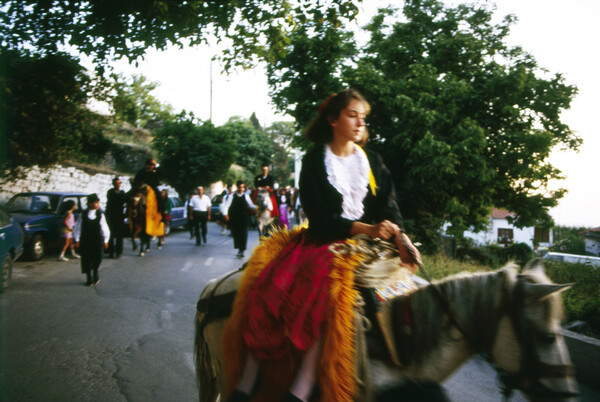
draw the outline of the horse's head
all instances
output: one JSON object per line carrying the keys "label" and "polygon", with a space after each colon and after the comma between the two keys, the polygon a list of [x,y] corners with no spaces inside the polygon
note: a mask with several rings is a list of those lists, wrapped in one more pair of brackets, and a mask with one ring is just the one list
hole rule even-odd
{"label": "horse's head", "polygon": [[268,203],[270,199],[271,195],[269,190],[267,189],[262,189],[258,191],[257,198],[257,206],[262,210],[266,209],[268,207]]}
{"label": "horse's head", "polygon": [[567,347],[560,330],[560,322],[563,313],[560,292],[569,288],[570,284],[564,285],[554,284],[545,274],[542,260],[536,259],[529,263],[524,269],[522,274],[517,274],[515,270],[504,268],[504,272],[508,278],[502,309],[503,317],[500,321],[493,345],[490,351],[492,359],[501,370],[501,377],[504,381],[505,390],[508,394],[512,388],[520,389],[532,401],[567,400],[576,396],[578,391]]}

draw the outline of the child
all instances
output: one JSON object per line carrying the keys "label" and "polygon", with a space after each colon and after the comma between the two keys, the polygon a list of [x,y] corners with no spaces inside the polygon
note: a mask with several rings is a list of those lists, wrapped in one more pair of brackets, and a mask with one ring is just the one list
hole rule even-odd
{"label": "child", "polygon": [[63,236],[65,240],[61,253],[58,260],[63,261],[69,261],[69,259],[65,257],[65,253],[68,247],[70,249],[72,257],[79,259],[80,257],[75,251],[73,241],[73,232],[75,221],[74,211],[76,207],[76,203],[72,199],[65,202],[63,207],[63,211],[67,211],[63,220]]}
{"label": "child", "polygon": [[81,267],[82,273],[86,274],[86,286],[93,286],[99,283],[98,271],[102,259],[103,249],[108,249],[108,242],[110,235],[110,231],[103,213],[99,209],[99,197],[94,193],[87,196],[87,201],[88,209],[82,212],[76,222],[74,230],[75,246],[80,249],[81,259]]}

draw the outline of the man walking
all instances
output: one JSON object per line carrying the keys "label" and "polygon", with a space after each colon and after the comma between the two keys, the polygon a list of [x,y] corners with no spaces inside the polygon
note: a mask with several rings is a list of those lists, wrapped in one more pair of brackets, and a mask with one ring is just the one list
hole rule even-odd
{"label": "man walking", "polygon": [[[190,201],[191,216],[192,224],[194,228],[194,232],[196,239],[196,245],[201,245],[201,238],[206,244],[207,240],[207,223],[210,219],[211,201],[209,197],[204,194],[204,189],[201,185],[198,189],[198,194],[193,197]],[[202,239],[200,236],[200,231],[201,229]]]}
{"label": "man walking", "polygon": [[123,251],[123,239],[124,235],[123,230],[124,220],[125,216],[124,211],[126,204],[126,194],[121,188],[121,182],[118,176],[112,180],[113,188],[108,190],[107,197],[106,212],[105,212],[107,223],[110,229],[109,248],[109,258],[120,258]]}
{"label": "man walking", "polygon": [[247,243],[249,212],[257,207],[252,202],[249,196],[245,194],[246,186],[244,182],[238,180],[237,185],[237,192],[231,197],[231,201],[228,208],[226,219],[229,222],[234,244],[234,248],[238,250],[237,258],[243,258]]}

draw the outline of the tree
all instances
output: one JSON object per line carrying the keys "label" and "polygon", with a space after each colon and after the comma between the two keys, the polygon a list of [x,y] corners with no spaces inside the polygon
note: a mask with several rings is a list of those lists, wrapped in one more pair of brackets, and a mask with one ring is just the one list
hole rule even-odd
{"label": "tree", "polygon": [[[268,83],[271,89],[270,94],[273,102],[279,111],[294,117],[296,121],[299,133],[311,119],[315,117],[318,105],[324,98],[343,87],[341,72],[345,62],[351,60],[356,54],[356,47],[351,33],[343,30],[335,23],[313,21],[300,27],[290,35],[290,46],[280,56],[267,65],[267,71]],[[307,147],[308,143],[300,136],[296,136],[292,142],[295,147]]]}
{"label": "tree", "polygon": [[264,131],[273,143],[274,149],[274,153],[272,161],[272,171],[270,171],[274,178],[275,182],[280,183],[281,187],[289,184],[294,165],[291,155],[292,150],[291,143],[295,133],[294,122],[288,121],[279,121],[272,124]]}
{"label": "tree", "polygon": [[114,91],[111,101],[114,115],[117,121],[122,122],[127,122],[135,127],[142,128],[154,127],[167,120],[171,120],[173,113],[173,109],[171,105],[161,103],[150,93],[158,87],[159,83],[147,81],[146,77],[142,75],[135,75],[129,79],[126,78],[122,75],[111,75],[114,82]]}
{"label": "tree", "polygon": [[[371,138],[369,146],[380,152],[394,176],[399,203],[409,229],[423,241],[433,245],[438,230],[445,221],[451,222],[454,233],[459,234],[468,227],[482,228],[492,206],[504,208],[517,213],[516,226],[552,225],[548,211],[564,195],[564,190],[550,191],[548,183],[561,178],[561,172],[549,163],[548,157],[552,148],[577,149],[581,141],[560,119],[560,113],[569,107],[577,88],[567,84],[560,74],[553,75],[538,66],[534,58],[518,47],[508,47],[504,42],[514,18],[508,15],[500,24],[491,24],[492,11],[484,6],[462,5],[447,8],[438,0],[407,0],[403,8],[404,20],[400,20],[393,9],[382,9],[366,27],[371,39],[362,49],[349,57],[344,50],[347,40],[342,31],[331,31],[328,52],[309,51],[324,43],[324,36],[316,29],[314,35],[291,36],[290,50],[278,61],[281,71],[269,70],[273,97],[280,110],[285,110],[296,118],[301,127],[309,121],[307,109],[316,110],[315,94],[320,99],[342,87],[355,87],[371,102],[372,112],[367,121]],[[336,66],[325,70],[323,64]],[[337,80],[339,88],[330,88]],[[307,49],[300,58],[301,49]]]}
{"label": "tree", "polygon": [[154,133],[153,147],[158,150],[160,165],[164,169],[166,181],[176,189],[182,199],[187,199],[186,195],[200,185],[207,186],[223,178],[234,161],[235,153],[235,141],[230,131],[221,127],[216,127],[210,122],[206,122],[200,125],[196,125],[192,117],[182,114],[174,121],[169,121]]}
{"label": "tree", "polygon": [[275,151],[274,144],[265,133],[254,128],[252,124],[249,120],[238,117],[232,117],[222,128],[229,131],[232,135],[236,144],[236,154],[235,163],[243,167],[248,173],[246,180],[248,181],[260,172],[261,165],[266,163],[270,166]]}
{"label": "tree", "polygon": [[82,53],[93,57],[96,62],[104,62],[108,59],[125,57],[132,61],[142,57],[147,48],[165,49],[169,45],[194,45],[206,43],[210,35],[229,41],[228,49],[223,56],[227,68],[237,65],[247,66],[260,58],[267,58],[282,51],[287,43],[289,31],[308,20],[324,20],[341,24],[345,18],[354,18],[358,11],[357,4],[362,0],[332,0],[325,2],[299,2],[288,0],[227,0],[211,1],[195,0],[189,1],[157,0],[135,1],[99,0],[40,1],[36,0],[7,0],[0,9],[0,42],[12,49],[31,49],[46,54],[52,53],[64,45],[74,47]]}
{"label": "tree", "polygon": [[68,158],[88,162],[100,158],[108,149],[111,143],[103,136],[103,129],[106,124],[105,119],[87,109],[86,105],[91,95],[97,93],[95,84],[74,57],[61,53],[41,57],[29,56],[16,51],[0,50],[0,65],[5,67],[0,76],[0,109],[4,110],[5,122],[2,128],[6,135],[7,163],[5,167],[30,166],[35,164],[44,167]]}

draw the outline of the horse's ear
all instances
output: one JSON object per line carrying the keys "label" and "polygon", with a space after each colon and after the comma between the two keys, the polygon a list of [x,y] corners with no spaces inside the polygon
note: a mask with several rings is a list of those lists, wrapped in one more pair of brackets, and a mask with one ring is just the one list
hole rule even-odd
{"label": "horse's ear", "polygon": [[535,271],[539,271],[544,272],[544,264],[543,259],[539,258],[536,258],[527,263],[523,270],[524,272],[531,271],[531,272]]}
{"label": "horse's ear", "polygon": [[524,288],[525,294],[528,299],[536,301],[544,298],[552,294],[557,292],[566,290],[573,286],[573,283],[565,284],[548,284],[532,283],[524,282]]}

